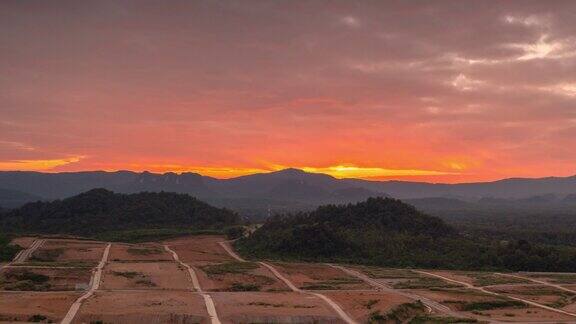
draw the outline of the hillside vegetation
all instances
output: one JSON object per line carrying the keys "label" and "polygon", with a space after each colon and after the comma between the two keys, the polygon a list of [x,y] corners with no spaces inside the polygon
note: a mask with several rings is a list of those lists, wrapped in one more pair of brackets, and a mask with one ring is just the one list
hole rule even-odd
{"label": "hillside vegetation", "polygon": [[4,235],[0,234],[0,262],[4,261],[8,261],[12,260],[17,253],[17,252],[21,250],[20,246],[12,245],[10,243],[10,239]]}
{"label": "hillside vegetation", "polygon": [[481,240],[461,234],[438,218],[423,214],[413,207],[398,200],[386,198],[370,198],[366,202],[337,206],[323,206],[311,212],[272,218],[250,236],[237,242],[236,246],[241,253],[250,257],[297,260],[345,262],[397,267],[411,267],[469,269],[497,269],[547,271],[572,271],[576,265],[576,249],[534,245],[526,241],[499,241]]}
{"label": "hillside vegetation", "polygon": [[146,192],[135,194],[119,194],[103,189],[95,189],[70,198],[48,202],[37,202],[27,204],[18,209],[6,213],[0,217],[0,227],[6,232],[24,232],[70,234],[90,236],[112,231],[116,232],[120,231],[165,228],[204,230],[209,229],[221,229],[226,226],[237,224],[240,216],[228,210],[216,208],[185,194],[167,193],[163,192],[157,193]]}

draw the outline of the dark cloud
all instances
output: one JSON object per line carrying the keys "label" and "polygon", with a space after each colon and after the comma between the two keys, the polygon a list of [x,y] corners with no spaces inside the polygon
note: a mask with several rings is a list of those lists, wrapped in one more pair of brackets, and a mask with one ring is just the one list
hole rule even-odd
{"label": "dark cloud", "polygon": [[576,1],[116,1],[4,1],[0,2],[0,122],[0,160],[84,157],[70,168],[116,168],[133,163],[262,167],[268,164],[325,166],[330,164],[349,163],[368,166],[449,170],[454,163],[467,164],[469,177],[451,180],[486,179],[509,175],[549,175],[552,165],[557,175],[575,173],[570,161],[576,154],[562,148],[574,146],[576,90]]}

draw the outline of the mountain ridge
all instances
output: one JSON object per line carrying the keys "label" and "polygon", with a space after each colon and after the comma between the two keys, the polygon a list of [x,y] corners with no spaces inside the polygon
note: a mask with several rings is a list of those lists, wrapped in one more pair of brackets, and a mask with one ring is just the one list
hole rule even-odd
{"label": "mountain ridge", "polygon": [[327,174],[307,172],[299,169],[290,168],[268,173],[260,173],[227,179],[219,179],[192,172],[178,174],[173,172],[159,173],[126,171],[92,171],[49,173],[30,171],[0,171],[0,188],[16,191],[46,200],[61,199],[95,188],[103,188],[122,193],[153,192],[166,191],[189,194],[202,199],[217,201],[226,201],[232,199],[248,199],[273,200],[297,203],[312,206],[329,203],[342,203],[355,202],[377,196],[388,196],[400,199],[415,199],[436,197],[460,199],[466,201],[477,201],[483,198],[508,199],[520,199],[549,194],[565,197],[576,193],[576,176],[532,178],[512,178],[486,182],[451,184],[393,180],[380,181],[349,178],[339,179]]}

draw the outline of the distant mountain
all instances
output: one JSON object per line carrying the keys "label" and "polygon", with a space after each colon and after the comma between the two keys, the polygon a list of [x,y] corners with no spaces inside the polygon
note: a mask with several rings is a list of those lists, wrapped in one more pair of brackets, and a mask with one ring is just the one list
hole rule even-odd
{"label": "distant mountain", "polygon": [[5,208],[15,208],[20,206],[28,202],[40,200],[42,199],[41,197],[23,192],[15,190],[5,189],[0,189],[0,207]]}
{"label": "distant mountain", "polygon": [[24,232],[92,235],[109,231],[134,230],[164,228],[220,229],[224,226],[238,224],[240,220],[239,216],[229,210],[216,208],[186,194],[166,193],[153,193],[119,194],[103,189],[95,189],[63,200],[30,203],[0,216],[0,228],[6,232]]}
{"label": "distant mountain", "polygon": [[[310,173],[295,169],[286,169],[281,171],[243,176],[230,179],[218,179],[194,173],[177,174],[173,173],[158,174],[147,172],[140,173],[127,171],[109,172],[98,171],[92,172],[52,173],[26,172],[0,172],[0,188],[27,193],[32,196],[28,201],[38,200],[38,196],[48,200],[66,198],[94,188],[103,188],[122,193],[135,193],[144,191],[157,192],[164,191],[190,194],[201,199],[216,202],[219,206],[228,207],[243,204],[242,200],[259,204],[264,206],[262,210],[282,210],[286,205],[301,206],[316,206],[329,203],[344,203],[361,201],[369,197],[386,196],[402,199],[440,198],[471,202],[487,199],[498,200],[523,199],[546,200],[553,195],[560,200],[567,195],[576,193],[576,176],[533,179],[514,178],[491,182],[456,184],[442,184],[400,181],[370,181],[359,179],[338,179],[325,174]],[[543,196],[538,199],[534,196]]]}

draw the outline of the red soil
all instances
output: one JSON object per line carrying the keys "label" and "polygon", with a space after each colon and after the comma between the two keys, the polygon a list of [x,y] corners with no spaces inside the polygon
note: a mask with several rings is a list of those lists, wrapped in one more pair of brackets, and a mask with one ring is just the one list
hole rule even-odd
{"label": "red soil", "polygon": [[207,323],[207,314],[204,302],[200,295],[187,292],[174,292],[153,291],[149,292],[97,292],[92,298],[88,299],[81,308],[74,322],[77,323],[88,323],[98,321],[102,321],[106,323],[124,323],[128,324],[157,323]]}
{"label": "red soil", "polygon": [[30,320],[31,316],[36,315],[41,315],[54,322],[59,322],[65,315],[72,304],[81,294],[75,293],[44,293],[22,292],[14,293],[0,292],[0,321],[11,321],[26,322]]}
{"label": "red soil", "polygon": [[100,288],[104,290],[123,289],[161,289],[184,290],[191,290],[193,287],[189,276],[185,268],[174,262],[145,262],[123,263],[108,263],[105,267]]}

